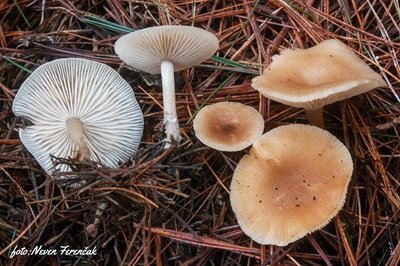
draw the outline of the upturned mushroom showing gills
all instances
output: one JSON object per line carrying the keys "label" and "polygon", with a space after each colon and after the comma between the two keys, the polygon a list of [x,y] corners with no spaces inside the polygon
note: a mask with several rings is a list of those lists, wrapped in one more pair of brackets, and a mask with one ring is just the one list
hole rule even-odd
{"label": "upturned mushroom showing gills", "polygon": [[380,75],[375,72],[346,45],[339,40],[331,39],[322,42],[315,46],[308,49],[285,49],[278,55],[272,56],[272,62],[264,71],[262,75],[257,77],[252,80],[252,87],[259,91],[263,96],[288,105],[296,107],[305,108],[308,119],[311,124],[324,128],[324,123],[322,109],[325,105],[361,94],[380,86],[385,86],[386,84]]}
{"label": "upturned mushroom showing gills", "polygon": [[335,137],[328,132],[315,126],[295,124],[285,126],[281,126],[271,130],[256,140],[249,153],[241,159],[234,173],[230,188],[230,200],[233,211],[241,228],[245,234],[258,243],[284,246],[326,225],[338,212],[344,204],[348,186],[353,170],[353,163],[348,149]]}
{"label": "upturned mushroom showing gills", "polygon": [[180,71],[198,64],[206,60],[214,54],[218,48],[218,40],[214,34],[199,28],[188,26],[174,26],[157,26],[144,29],[122,36],[115,44],[115,52],[126,64],[138,70],[153,74],[161,74],[163,91],[164,124],[166,136],[166,149],[172,144],[177,143],[181,140],[176,108],[175,91],[174,71]]}
{"label": "upturned mushroom showing gills", "polygon": [[68,166],[61,165],[54,169],[50,155],[63,158],[72,157],[81,160],[88,160],[99,161],[103,164],[110,167],[117,167],[119,162],[127,161],[137,150],[143,131],[143,115],[135,98],[132,88],[115,70],[104,64],[82,59],[72,58],[68,59],[58,59],[42,65],[33,72],[21,86],[13,102],[13,110],[16,115],[26,118],[33,124],[19,131],[21,141],[49,175],[55,170],[66,171],[70,170]]}
{"label": "upturned mushroom showing gills", "polygon": [[193,121],[193,125],[196,136],[201,142],[208,146],[221,151],[228,151],[232,152],[241,150],[251,145],[256,139],[262,135],[264,128],[264,121],[260,113],[252,107],[236,102],[219,102],[203,107],[197,114]]}

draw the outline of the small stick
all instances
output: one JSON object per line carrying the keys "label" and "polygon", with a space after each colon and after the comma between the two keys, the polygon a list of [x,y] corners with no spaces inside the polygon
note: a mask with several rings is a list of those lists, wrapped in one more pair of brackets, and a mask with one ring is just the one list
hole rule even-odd
{"label": "small stick", "polygon": [[306,110],[306,115],[311,125],[313,125],[321,128],[324,129],[324,124],[323,111],[321,107],[320,109],[310,110]]}
{"label": "small stick", "polygon": [[19,139],[0,139],[0,145],[18,145],[22,144],[21,140]]}
{"label": "small stick", "polygon": [[389,122],[382,124],[377,125],[376,128],[378,130],[382,130],[389,129],[396,126],[398,124],[400,124],[400,117],[396,117],[398,118],[394,118],[391,122]]}

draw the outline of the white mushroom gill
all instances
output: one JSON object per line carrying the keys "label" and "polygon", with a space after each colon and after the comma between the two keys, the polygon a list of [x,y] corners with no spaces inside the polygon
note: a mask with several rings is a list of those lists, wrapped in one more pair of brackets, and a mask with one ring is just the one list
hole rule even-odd
{"label": "white mushroom gill", "polygon": [[16,115],[27,118],[33,125],[20,129],[20,139],[47,173],[51,174],[53,170],[68,171],[69,167],[62,165],[58,166],[54,170],[50,155],[63,158],[72,157],[83,160],[90,159],[111,167],[117,167],[119,162],[123,162],[132,157],[139,145],[143,130],[143,116],[130,85],[114,70],[105,64],[83,59],[69,58],[71,59],[59,59],[45,64],[36,69],[21,86],[14,100],[13,110]]}
{"label": "white mushroom gill", "polygon": [[115,44],[115,52],[125,63],[134,68],[152,74],[161,74],[163,87],[164,123],[166,138],[166,143],[165,148],[169,147],[173,144],[179,143],[181,139],[177,114],[175,95],[174,72],[186,69],[202,62],[209,58],[218,48],[218,40],[215,35],[203,29],[189,26],[165,25],[167,26],[159,26],[142,29],[121,37]]}

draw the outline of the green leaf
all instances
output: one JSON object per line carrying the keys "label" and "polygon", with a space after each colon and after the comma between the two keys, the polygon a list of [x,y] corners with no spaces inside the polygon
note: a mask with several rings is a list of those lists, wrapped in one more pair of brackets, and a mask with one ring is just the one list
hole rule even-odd
{"label": "green leaf", "polygon": [[21,8],[17,2],[15,1],[17,0],[13,0],[13,1],[15,5],[18,10],[18,11],[21,15],[23,19],[28,26],[30,29],[31,27],[31,25],[28,19],[27,18],[24,14]]}
{"label": "green leaf", "polygon": [[215,55],[211,56],[212,57],[210,58],[216,62],[233,67],[246,69],[247,67],[241,64],[225,58],[219,57]]}
{"label": "green leaf", "polygon": [[194,113],[192,117],[186,122],[186,125],[189,125],[192,121],[193,119],[196,115],[207,103],[223,86],[225,86],[226,83],[234,77],[235,73],[233,73],[216,88],[205,100]]}
{"label": "green leaf", "polygon": [[119,33],[126,34],[133,32],[134,32],[134,29],[111,22],[98,17],[86,15],[81,19],[81,23],[82,22],[89,25],[95,26],[102,29],[109,30]]}
{"label": "green leaf", "polygon": [[5,59],[8,62],[24,71],[30,74],[31,74],[32,72],[34,72],[29,69],[23,66],[11,59],[2,55],[1,53],[0,56],[0,57]]}
{"label": "green leaf", "polygon": [[[98,17],[87,15],[83,15],[85,16],[81,19],[81,23],[82,22],[89,25],[95,26],[101,29],[108,30],[112,31],[117,33],[126,34],[133,32],[134,32],[134,29],[114,23]],[[214,55],[210,58],[214,61],[228,66],[230,66],[235,68],[250,69],[245,66],[241,64],[228,59]],[[253,75],[254,71],[252,70],[248,70],[250,71],[244,71],[242,72],[247,73],[251,72]]]}

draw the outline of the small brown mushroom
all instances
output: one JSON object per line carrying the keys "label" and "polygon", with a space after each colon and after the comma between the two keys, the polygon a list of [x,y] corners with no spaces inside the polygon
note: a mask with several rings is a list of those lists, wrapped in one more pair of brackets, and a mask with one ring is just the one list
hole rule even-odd
{"label": "small brown mushroom", "polygon": [[262,75],[253,79],[252,83],[252,87],[259,91],[264,96],[285,104],[296,107],[305,108],[307,116],[311,124],[323,127],[323,120],[322,109],[325,105],[361,94],[380,86],[385,86],[386,84],[379,74],[375,72],[346,45],[337,39],[326,40],[311,48],[307,49],[285,49],[278,55],[272,56],[272,62],[264,71]]}
{"label": "small brown mushroom", "polygon": [[206,106],[200,110],[193,121],[193,125],[196,136],[202,143],[215,149],[223,151],[239,151],[251,145],[256,139],[262,135],[264,128],[264,121],[260,113],[250,106],[235,102],[220,102]]}
{"label": "small brown mushroom", "polygon": [[235,170],[230,188],[230,201],[239,224],[245,234],[260,244],[272,244],[280,246],[284,246],[326,225],[338,212],[342,208],[353,169],[353,165],[350,153],[344,145],[335,137],[327,131],[314,126],[297,124],[293,124],[273,129],[257,139],[250,151],[250,155],[245,155],[240,161]]}

